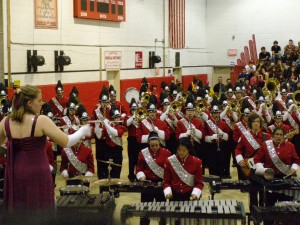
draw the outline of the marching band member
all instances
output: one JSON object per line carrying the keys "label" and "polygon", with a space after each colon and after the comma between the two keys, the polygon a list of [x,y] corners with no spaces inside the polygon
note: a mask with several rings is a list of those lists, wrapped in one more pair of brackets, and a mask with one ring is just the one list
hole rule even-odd
{"label": "marching band member", "polygon": [[172,154],[175,154],[176,152],[177,145],[177,141],[175,133],[178,120],[175,114],[180,109],[179,107],[176,111],[174,110],[170,112],[170,104],[169,100],[165,94],[162,104],[162,113],[160,117],[161,122],[162,121],[165,121],[169,130],[170,136],[168,140],[166,140],[166,148],[172,152]]}
{"label": "marching band member", "polygon": [[164,174],[164,180],[163,185],[165,198],[170,199],[175,201],[179,201],[198,200],[201,196],[202,191],[203,187],[202,169],[202,160],[194,156],[190,155],[190,153],[193,149],[192,143],[188,137],[184,137],[179,139],[179,144],[177,150],[177,154],[172,156],[168,157],[165,163]]}
{"label": "marching band member", "polygon": [[113,86],[114,85],[110,85],[109,89],[108,92],[109,90],[110,105],[116,105],[118,109],[121,114],[121,117],[124,118],[126,116],[124,107],[122,103],[116,100],[116,95],[117,97],[116,91]]}
{"label": "marching band member", "polygon": [[280,111],[286,111],[287,109],[286,103],[287,97],[287,89],[288,91],[287,85],[285,82],[280,88],[280,95],[277,96],[275,100],[278,104],[280,109]]}
{"label": "marching band member", "polygon": [[[233,140],[233,134],[234,122],[238,121],[238,114],[236,111],[238,107],[238,104],[236,100],[231,97],[231,102],[229,102],[229,99],[223,97],[223,102],[222,99],[223,94],[222,93],[220,101],[222,113],[221,111],[220,115],[220,119],[224,121],[225,121],[229,128],[228,139],[226,143],[226,149],[229,151],[225,151],[223,155],[224,155],[224,171],[223,178],[227,178],[231,179],[230,170],[231,155],[233,155],[233,159],[234,157],[234,150],[236,146],[234,141]],[[233,110],[232,105],[233,105],[235,104],[234,108]],[[234,159],[233,161],[235,163],[236,163]],[[230,87],[229,90],[231,89]]]}
{"label": "marching band member", "polygon": [[81,123],[80,122],[78,118],[75,114],[76,114],[76,110],[77,100],[72,97],[67,104],[66,109],[67,107],[67,110],[66,115],[61,118],[60,123],[64,132],[67,134],[73,133],[72,129],[73,130],[78,128],[75,127],[77,126]]}
{"label": "marching band member", "polygon": [[256,110],[257,106],[256,105],[256,100],[257,88],[255,85],[251,87],[250,92],[250,96],[247,96],[247,94],[244,98],[244,102],[245,100],[249,102],[252,108],[252,110]]}
{"label": "marching band member", "polygon": [[[87,122],[91,119],[90,118],[86,110],[82,104],[80,104],[77,109],[77,114],[80,121],[80,125],[84,125],[88,123]],[[92,145],[91,141],[94,136],[94,132],[92,129],[91,135],[87,137],[87,136],[84,137],[82,141],[82,143],[86,146],[91,149],[92,147]]]}
{"label": "marching band member", "polygon": [[[253,157],[261,146],[264,141],[271,139],[271,135],[263,132],[261,129],[262,124],[262,120],[260,116],[256,114],[251,114],[248,119],[248,124],[249,130],[245,130],[239,140],[237,146],[235,150],[235,155],[238,166],[238,176],[239,180],[246,180],[248,175],[250,174],[250,166],[254,167]],[[257,191],[249,191],[250,199],[250,209],[252,212],[252,205],[258,205],[258,199],[257,195],[258,195]],[[262,197],[260,200],[260,205],[262,205]]]}
{"label": "marching band member", "polygon": [[205,129],[206,137],[205,135],[206,149],[207,149],[205,153],[207,156],[207,163],[209,170],[210,175],[216,175],[221,177],[224,176],[224,167],[225,169],[224,161],[224,157],[225,151],[229,151],[226,148],[226,141],[228,141],[230,129],[226,123],[220,119],[220,112],[217,99],[214,97],[212,104],[211,119],[205,121]]}
{"label": "marching band member", "polygon": [[[267,132],[271,135],[276,127],[281,127],[284,131],[285,135],[286,134],[292,130],[292,129],[293,128],[288,125],[283,124],[283,115],[281,111],[280,110],[279,106],[277,102],[274,102],[273,106],[272,110],[273,108],[274,119],[274,123],[272,125],[268,126],[268,128]],[[292,137],[287,137],[290,138]]]}
{"label": "marching band member", "polygon": [[291,141],[294,145],[298,156],[300,156],[300,136],[299,131],[300,119],[300,115],[298,106],[296,105],[291,97],[288,97],[288,101],[286,105],[287,105],[288,110],[284,112],[283,121],[284,123],[292,127],[294,131],[296,131],[294,136],[292,137]]}
{"label": "marching band member", "polygon": [[[136,174],[137,180],[142,181],[150,181],[157,184],[163,182],[164,170],[164,165],[167,158],[171,156],[171,152],[168,150],[160,146],[158,134],[154,132],[150,132],[148,139],[148,145],[150,146],[142,150],[138,155],[138,161],[136,169]],[[159,202],[166,201],[162,192],[160,193],[141,193],[141,202],[152,202],[154,201]],[[145,225],[150,223],[149,219],[141,219],[140,224]]]}
{"label": "marching band member", "polygon": [[63,86],[60,80],[58,80],[57,84],[55,90],[56,88],[56,96],[52,98],[49,102],[50,103],[53,110],[54,116],[57,117],[63,117],[64,115],[64,111],[66,107],[68,100],[63,94]]}
{"label": "marching band member", "polygon": [[94,174],[94,159],[93,155],[92,150],[83,144],[81,140],[74,146],[69,148],[64,148],[61,155],[62,158],[60,170],[61,174],[64,179],[75,177],[79,175],[83,175],[87,177],[93,176]]}
{"label": "marching band member", "polygon": [[169,139],[169,130],[166,123],[165,122],[160,120],[161,119],[157,117],[157,110],[155,104],[155,100],[151,94],[147,108],[147,114],[148,114],[147,118],[142,120],[139,124],[139,126],[136,130],[136,136],[138,141],[141,145],[140,148],[143,149],[148,146],[147,145],[148,137],[150,132],[153,131],[157,133],[158,133],[159,138],[160,142],[163,146],[166,146],[165,141]]}
{"label": "marching band member", "polygon": [[138,161],[138,156],[140,148],[139,149],[139,144],[136,137],[136,130],[138,127],[138,121],[137,121],[135,113],[138,108],[138,106],[135,99],[133,98],[132,97],[130,104],[130,113],[127,117],[126,116],[124,121],[125,125],[126,126],[128,131],[127,144],[129,170],[128,178],[132,183],[135,179],[135,175],[134,171]]}
{"label": "marching band member", "polygon": [[253,112],[258,114],[261,118],[263,123],[262,124],[263,127],[265,131],[267,130],[268,126],[271,122],[272,118],[268,109],[266,106],[265,102],[265,98],[264,97],[261,89],[259,88],[258,87],[256,97],[257,99],[257,103],[256,107],[257,107]]}
{"label": "marching band member", "polygon": [[[293,144],[289,142],[284,141],[284,130],[280,127],[276,127],[273,131],[273,139],[267,141],[262,144],[262,146],[254,157],[254,162],[257,170],[267,168],[273,169],[275,177],[283,178],[284,176],[295,175],[298,168],[299,170],[300,160],[296,152]],[[274,192],[270,192],[266,191],[266,205],[274,205],[276,201],[293,201],[293,196],[288,196],[282,193]],[[274,224],[270,221],[265,221],[264,224]]]}
{"label": "marching band member", "polygon": [[81,103],[81,101],[79,97],[79,92],[76,86],[73,86],[73,87],[69,95],[69,100],[73,98],[76,99],[77,103],[77,105],[80,105]]}
{"label": "marching band member", "polygon": [[[113,121],[108,121],[110,120],[106,119],[103,121],[104,126],[103,129],[101,127],[101,136],[105,137],[105,145],[106,145],[103,152],[103,157],[104,161],[110,161],[110,159],[112,159],[114,163],[121,165],[122,165],[123,159],[122,153],[123,149],[123,145],[122,138],[123,135],[126,130],[126,127],[119,123],[121,118],[120,112],[118,111],[117,107],[112,106],[110,112],[110,117]],[[117,166],[113,166],[113,167],[110,174],[112,178],[120,178],[121,171],[121,167]],[[105,178],[109,177],[108,176],[108,172],[107,169],[105,169],[104,174]]]}
{"label": "marching band member", "polygon": [[242,89],[243,87],[241,84],[237,83],[235,87],[235,93],[236,99],[239,105],[242,105],[244,97],[244,90]]}
{"label": "marching band member", "polygon": [[194,145],[194,149],[196,156],[202,160],[205,160],[205,156],[203,152],[203,149],[201,145],[201,140],[205,137],[203,122],[197,118],[195,116],[195,110],[193,96],[189,95],[187,98],[185,106],[185,118],[180,119],[177,123],[176,132],[176,137],[179,141],[179,139],[185,137],[189,138],[193,145]]}
{"label": "marching band member", "polygon": [[[98,160],[100,160],[104,161],[104,158],[103,153],[105,148],[106,148],[104,135],[103,137],[101,131],[103,125],[100,123],[95,123],[94,129],[95,135],[96,154],[97,164],[97,174],[99,179],[104,179],[105,177],[105,173],[107,166],[108,165],[102,162]],[[110,112],[109,103],[109,96],[108,91],[105,85],[104,85],[101,92],[99,96],[99,103],[93,111],[92,118],[93,120],[97,120],[102,121],[106,118],[110,118],[109,116]]]}
{"label": "marching band member", "polygon": [[249,107],[249,103],[248,102],[244,102],[241,109],[241,117],[239,122],[234,124],[233,133],[233,139],[235,143],[238,143],[239,138],[241,137],[243,133],[245,133],[248,129],[248,119],[251,113],[250,109],[247,107]]}

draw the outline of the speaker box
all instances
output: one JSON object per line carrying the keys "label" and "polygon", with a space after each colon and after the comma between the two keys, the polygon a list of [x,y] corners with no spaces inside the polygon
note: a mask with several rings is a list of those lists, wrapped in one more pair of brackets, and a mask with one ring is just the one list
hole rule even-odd
{"label": "speaker box", "polygon": [[175,52],[175,67],[180,67],[180,52]]}

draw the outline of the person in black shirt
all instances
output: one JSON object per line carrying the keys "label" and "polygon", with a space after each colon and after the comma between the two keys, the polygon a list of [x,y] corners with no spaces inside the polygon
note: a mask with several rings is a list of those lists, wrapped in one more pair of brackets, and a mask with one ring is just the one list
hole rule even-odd
{"label": "person in black shirt", "polygon": [[226,91],[226,88],[224,84],[223,85],[223,80],[222,76],[219,76],[218,79],[218,83],[214,85],[214,88],[213,89],[215,94],[219,95],[220,93],[218,92],[222,92],[221,93]]}
{"label": "person in black shirt", "polygon": [[265,47],[261,47],[261,52],[259,54],[259,58],[260,62],[264,62],[265,67],[266,66],[269,66],[270,62],[270,60],[271,56],[269,52],[267,52]]}
{"label": "person in black shirt", "polygon": [[272,58],[274,63],[277,63],[278,59],[282,58],[281,57],[281,47],[278,45],[278,41],[274,41],[273,44],[272,48],[271,46]]}

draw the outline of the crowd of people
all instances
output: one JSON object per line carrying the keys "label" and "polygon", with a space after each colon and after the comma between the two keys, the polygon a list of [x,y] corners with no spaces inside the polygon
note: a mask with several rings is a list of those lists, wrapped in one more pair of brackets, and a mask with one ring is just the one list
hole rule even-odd
{"label": "crowd of people", "polygon": [[[203,185],[203,174],[207,173],[226,179],[231,178],[230,170],[231,160],[238,171],[239,180],[248,179],[252,169],[272,168],[276,177],[280,177],[295,174],[300,164],[300,137],[299,133],[300,117],[298,97],[291,83],[298,64],[295,60],[288,61],[286,56],[297,54],[297,48],[292,48],[291,40],[282,58],[279,53],[278,43],[274,42],[272,49],[272,56],[262,48],[259,65],[255,66],[251,61],[245,68],[234,85],[229,78],[223,85],[223,77],[218,77],[218,83],[211,88],[208,83],[204,84],[195,76],[187,90],[183,90],[181,82],[161,83],[162,94],[157,93],[157,86],[149,84],[146,78],[142,80],[139,99],[132,98],[128,113],[124,109],[122,103],[116,100],[116,91],[112,85],[108,88],[104,85],[99,95],[99,100],[90,116],[86,110],[75,86],[68,97],[64,96],[63,84],[59,80],[56,87],[56,95],[49,102],[43,103],[40,91],[35,87],[28,85],[16,89],[12,104],[7,98],[7,91],[3,85],[0,91],[2,98],[2,121],[0,125],[0,144],[5,144],[7,151],[0,161],[5,170],[4,198],[6,207],[11,208],[19,206],[41,207],[54,205],[54,190],[57,165],[56,159],[59,154],[62,159],[60,167],[61,176],[66,179],[82,175],[88,177],[96,175],[100,179],[108,178],[108,171],[111,178],[120,178],[122,167],[113,166],[110,172],[107,168],[107,160],[122,165],[123,139],[124,133],[128,131],[127,146],[129,162],[128,180],[133,181],[150,181],[154,183],[162,182],[164,191],[160,194],[142,194],[141,201],[164,200],[198,200],[201,196]],[[262,204],[256,193],[250,193],[250,206]],[[272,204],[279,196],[273,193],[267,203]],[[41,188],[41,196],[32,193],[33,188]],[[95,140],[95,157],[92,152],[91,139]],[[26,183],[28,177],[35,177],[34,182]],[[28,160],[37,162],[29,165]],[[96,157],[97,167],[93,165]],[[87,125],[91,119],[93,125]],[[52,172],[52,181],[48,180]]]}

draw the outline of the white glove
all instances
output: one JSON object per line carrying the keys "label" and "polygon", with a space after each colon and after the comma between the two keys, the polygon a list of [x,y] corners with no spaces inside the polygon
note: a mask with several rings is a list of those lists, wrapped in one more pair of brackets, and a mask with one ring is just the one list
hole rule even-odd
{"label": "white glove", "polygon": [[295,104],[293,104],[289,107],[288,111],[290,114],[295,106]]}
{"label": "white glove", "polygon": [[92,129],[90,125],[88,124],[84,125],[83,125],[79,130],[74,133],[70,135],[68,135],[68,142],[66,146],[64,147],[70,147],[74,145],[82,138],[86,136],[91,136],[91,131],[92,133],[91,129]]}
{"label": "white glove", "polygon": [[122,118],[125,118],[126,116],[125,112],[124,114],[123,112],[121,115]]}
{"label": "white glove", "polygon": [[135,111],[132,117],[134,120],[136,117],[136,113]]}
{"label": "white glove", "polygon": [[169,114],[170,109],[170,105],[168,105],[167,110],[164,112],[167,114]]}
{"label": "white glove", "polygon": [[211,140],[217,140],[218,139],[218,135],[217,134],[213,134],[211,137]]}
{"label": "white glove", "polygon": [[69,175],[67,170],[63,170],[61,174],[64,179],[70,178],[69,177]]}
{"label": "white glove", "polygon": [[86,177],[90,177],[94,175],[94,174],[89,171],[88,170],[85,174]]}
{"label": "white glove", "polygon": [[186,133],[187,136],[190,136],[192,132],[191,128],[190,130],[189,128]]}
{"label": "white glove", "polygon": [[153,131],[157,133],[158,133],[159,130],[157,126],[154,126]]}

